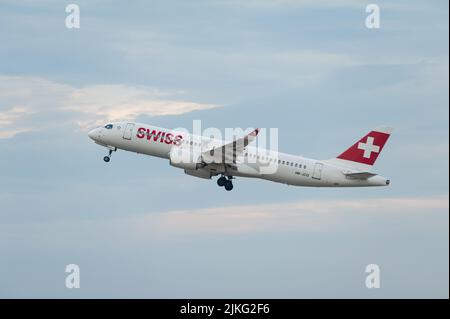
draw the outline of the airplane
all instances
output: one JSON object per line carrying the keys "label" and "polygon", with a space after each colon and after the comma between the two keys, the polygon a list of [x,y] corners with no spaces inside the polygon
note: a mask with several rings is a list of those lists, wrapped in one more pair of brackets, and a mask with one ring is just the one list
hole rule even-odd
{"label": "airplane", "polygon": [[349,148],[341,154],[334,158],[323,160],[317,160],[256,147],[249,144],[257,138],[260,129],[256,129],[242,137],[231,141],[225,141],[135,122],[113,122],[94,129],[88,132],[88,136],[96,143],[108,149],[109,154],[103,158],[105,162],[110,162],[112,153],[120,149],[128,151],[167,159],[173,167],[183,169],[185,174],[206,179],[221,175],[217,180],[218,186],[223,187],[228,191],[233,190],[233,180],[237,177],[259,178],[265,180],[296,186],[325,187],[351,187],[384,186],[390,185],[390,180],[372,172],[372,168],[390,136],[392,132],[392,128],[384,126],[376,128],[364,136]]}

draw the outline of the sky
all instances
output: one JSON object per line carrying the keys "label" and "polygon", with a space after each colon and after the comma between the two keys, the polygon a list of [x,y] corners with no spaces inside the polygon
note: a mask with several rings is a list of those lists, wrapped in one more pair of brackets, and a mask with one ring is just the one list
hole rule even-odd
{"label": "sky", "polygon": [[[372,1],[380,7],[380,29],[369,29],[365,26],[367,1],[356,0],[251,0],[135,1],[124,4],[111,1],[1,0],[0,11],[0,298],[449,298],[449,62],[449,1]],[[137,121],[159,126],[192,128],[193,120],[201,120],[203,128],[278,128],[279,151],[320,159],[334,158],[373,128],[385,124],[396,129],[376,164],[375,171],[392,179],[389,188],[329,189],[294,187],[260,180],[237,178],[232,193],[217,187],[214,180],[197,179],[169,166],[168,161],[121,151],[114,153],[110,164],[101,161],[107,151],[87,138],[89,129],[114,120]],[[68,289],[65,285],[67,264],[77,264],[80,269],[80,289]],[[80,7],[80,28],[67,28],[65,7],[72,2]],[[379,265],[381,288],[369,290],[365,284],[368,264]]]}

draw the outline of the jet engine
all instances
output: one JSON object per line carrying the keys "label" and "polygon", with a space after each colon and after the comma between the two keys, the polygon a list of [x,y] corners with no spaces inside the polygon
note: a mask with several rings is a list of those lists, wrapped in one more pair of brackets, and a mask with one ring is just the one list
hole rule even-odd
{"label": "jet engine", "polygon": [[190,171],[196,170],[205,166],[201,158],[201,154],[191,149],[178,147],[173,147],[170,153],[170,165],[179,168]]}

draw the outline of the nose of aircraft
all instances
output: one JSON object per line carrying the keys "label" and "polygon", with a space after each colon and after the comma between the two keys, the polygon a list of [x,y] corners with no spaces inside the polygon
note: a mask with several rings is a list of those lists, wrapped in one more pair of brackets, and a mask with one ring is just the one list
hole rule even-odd
{"label": "nose of aircraft", "polygon": [[90,138],[95,141],[97,137],[98,129],[96,129],[98,128],[94,129],[88,132],[88,134],[89,138]]}

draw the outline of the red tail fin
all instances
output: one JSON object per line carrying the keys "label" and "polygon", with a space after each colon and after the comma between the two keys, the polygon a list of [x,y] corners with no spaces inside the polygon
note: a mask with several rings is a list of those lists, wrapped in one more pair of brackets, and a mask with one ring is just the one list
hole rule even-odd
{"label": "red tail fin", "polygon": [[340,155],[337,158],[344,160],[355,162],[372,166],[374,164],[382,150],[385,144],[389,138],[392,132],[392,128],[386,127],[380,127],[375,129],[369,133]]}

